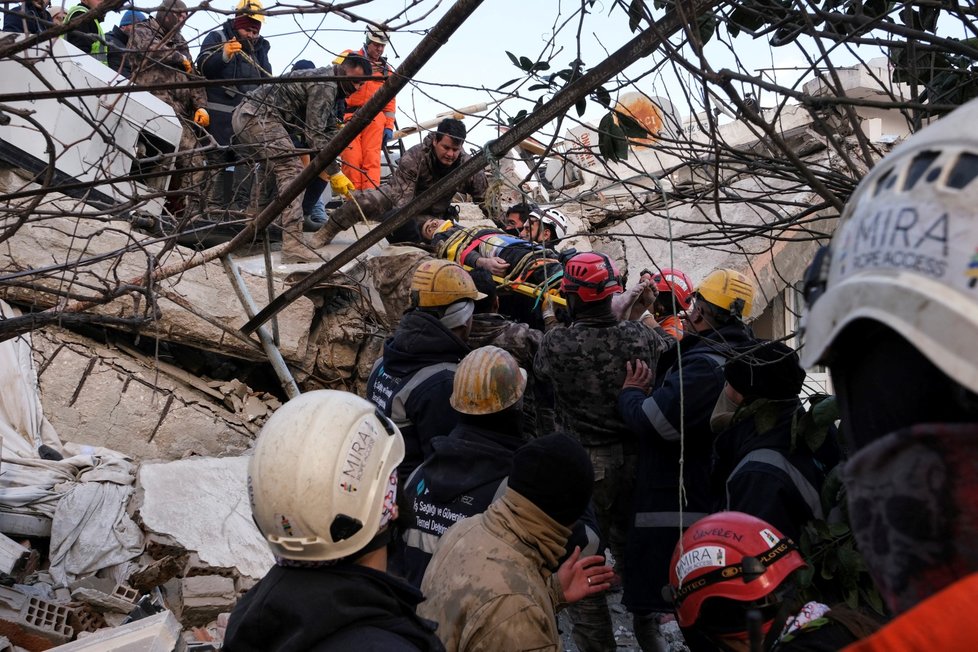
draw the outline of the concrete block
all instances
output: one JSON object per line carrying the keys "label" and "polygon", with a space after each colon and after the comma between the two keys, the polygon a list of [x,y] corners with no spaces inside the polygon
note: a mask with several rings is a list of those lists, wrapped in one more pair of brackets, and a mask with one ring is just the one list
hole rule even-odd
{"label": "concrete block", "polygon": [[225,597],[234,599],[236,593],[235,588],[234,581],[230,578],[214,575],[207,576],[197,576],[184,578],[182,582],[182,592],[184,600],[188,598],[205,597]]}
{"label": "concrete block", "polygon": [[234,586],[234,581],[230,578],[212,575],[184,578],[182,582],[182,605],[181,622],[186,626],[198,626],[206,624],[215,619],[220,614],[231,610],[236,602],[236,594]]}
{"label": "concrete block", "polygon": [[84,632],[94,632],[105,627],[107,623],[103,615],[94,610],[91,606],[85,603],[73,603],[68,605],[69,611],[69,623],[78,635]]}
{"label": "concrete block", "polygon": [[74,642],[54,648],[50,652],[171,652],[177,645],[180,638],[181,626],[172,613],[165,611],[158,614],[110,629],[101,630]]}
{"label": "concrete block", "polygon": [[31,596],[21,613],[22,621],[27,627],[52,640],[61,643],[69,641],[74,638],[74,631],[68,623],[70,612],[67,607],[35,598]]}
{"label": "concrete block", "polygon": [[52,521],[49,517],[37,515],[19,513],[0,510],[0,532],[10,536],[24,536],[49,538],[51,534]]}
{"label": "concrete block", "polygon": [[37,565],[38,553],[21,545],[5,535],[0,534],[0,573],[12,576],[19,582],[23,582],[25,576],[36,569]]}
{"label": "concrete block", "polygon": [[97,611],[101,613],[114,612],[126,614],[133,609],[134,604],[131,602],[115,595],[89,588],[80,588],[72,591],[72,598],[77,601],[85,603],[91,606]]}

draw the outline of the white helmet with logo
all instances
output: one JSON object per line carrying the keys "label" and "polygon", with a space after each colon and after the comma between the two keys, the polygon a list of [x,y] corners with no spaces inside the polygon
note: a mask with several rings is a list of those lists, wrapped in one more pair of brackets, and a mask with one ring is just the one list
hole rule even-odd
{"label": "white helmet with logo", "polygon": [[540,219],[542,224],[550,226],[555,238],[559,239],[565,237],[568,231],[569,225],[569,220],[565,214],[554,208],[547,208],[543,210],[543,214]]}
{"label": "white helmet with logo", "polygon": [[874,167],[851,196],[829,247],[821,250],[810,268],[805,288],[809,307],[805,325],[804,366],[830,361],[833,345],[852,322],[865,319],[883,323],[906,339],[944,373],[973,392],[978,392],[978,346],[973,346],[978,332],[978,135],[972,127],[978,120],[978,100],[973,100],[908,139]]}
{"label": "white helmet with logo", "polygon": [[365,37],[367,42],[371,42],[383,45],[389,45],[389,36],[387,31],[373,25],[368,25],[365,31]]}
{"label": "white helmet with logo", "polygon": [[275,556],[291,560],[322,561],[341,559],[352,555],[369,544],[379,530],[392,473],[404,457],[404,442],[398,429],[369,402],[351,393],[331,390],[307,392],[287,402],[270,417],[259,434],[249,469],[248,488],[255,521]]}

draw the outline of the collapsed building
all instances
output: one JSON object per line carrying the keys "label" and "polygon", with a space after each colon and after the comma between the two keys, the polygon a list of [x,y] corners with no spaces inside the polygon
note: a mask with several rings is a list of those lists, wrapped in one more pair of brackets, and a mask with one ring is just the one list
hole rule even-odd
{"label": "collapsed building", "polygon": [[[13,589],[0,589],[0,638],[28,650],[68,644],[87,631],[103,644],[121,628],[160,642],[182,637],[200,650],[220,639],[221,618],[270,565],[271,556],[252,523],[245,493],[248,448],[269,413],[298,391],[329,387],[362,393],[368,373],[407,305],[412,270],[432,253],[424,248],[378,243],[280,312],[254,337],[238,330],[262,307],[316,267],[282,264],[259,237],[250,247],[201,263],[201,251],[175,244],[163,200],[181,128],[169,107],[147,93],[73,95],[66,91],[113,87],[119,80],[89,57],[66,57],[60,40],[1,62],[0,93],[63,90],[63,96],[17,101],[0,126],[0,184],[3,206],[0,266],[2,395],[0,489],[0,571],[16,579]],[[576,227],[562,246],[607,252],[634,280],[644,268],[680,267],[697,281],[718,266],[737,268],[753,278],[759,290],[754,327],[760,336],[780,338],[797,330],[797,287],[814,248],[834,230],[835,210],[808,211],[818,193],[776,164],[780,156],[767,137],[736,118],[719,127],[726,150],[711,149],[707,118],[683,122],[661,107],[663,131],[631,146],[631,160],[609,164],[596,155],[597,130],[575,127],[554,152],[543,150],[547,173],[521,191],[560,206]],[[842,117],[828,111],[817,121],[801,107],[789,106],[760,113],[795,156],[827,179],[854,184],[858,176],[828,141],[852,151],[868,139],[879,157],[907,131],[898,115],[861,109],[861,140]],[[515,199],[534,165],[518,152],[494,174],[501,205]],[[844,72],[849,93],[891,93],[878,82],[887,75],[862,69]],[[367,232],[364,224],[341,234],[324,252],[335,255]],[[467,226],[484,219],[476,207],[461,203],[460,219]],[[48,568],[37,569],[38,551],[48,555]],[[816,80],[804,92],[822,93]]]}

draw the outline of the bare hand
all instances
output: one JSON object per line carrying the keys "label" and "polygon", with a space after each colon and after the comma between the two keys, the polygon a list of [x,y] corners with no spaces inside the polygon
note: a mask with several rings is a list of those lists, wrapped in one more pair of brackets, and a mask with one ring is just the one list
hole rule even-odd
{"label": "bare hand", "polygon": [[570,603],[576,602],[586,597],[598,594],[610,588],[614,573],[611,567],[606,565],[604,557],[600,555],[596,555],[580,558],[581,550],[577,545],[573,552],[557,571],[557,578],[566,601]]}
{"label": "bare hand", "polygon": [[505,274],[509,267],[509,265],[503,258],[492,256],[494,257],[483,257],[478,259],[476,266],[486,270],[493,275],[499,276]]}
{"label": "bare hand", "polygon": [[641,360],[637,359],[632,362],[626,362],[626,376],[622,388],[637,388],[647,393],[650,388],[653,375],[652,371],[648,364]]}

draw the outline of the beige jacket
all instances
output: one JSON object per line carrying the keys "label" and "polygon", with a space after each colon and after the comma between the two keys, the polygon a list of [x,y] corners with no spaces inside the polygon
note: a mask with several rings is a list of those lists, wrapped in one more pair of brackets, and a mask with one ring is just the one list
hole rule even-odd
{"label": "beige jacket", "polygon": [[449,652],[481,652],[545,650],[556,651],[561,649],[555,613],[563,601],[559,585],[550,569],[555,569],[571,531],[549,517],[526,498],[508,488],[504,495],[490,506],[485,513],[460,521],[446,532],[427,570],[421,588],[427,600],[418,607],[419,616],[438,622],[437,633]]}

